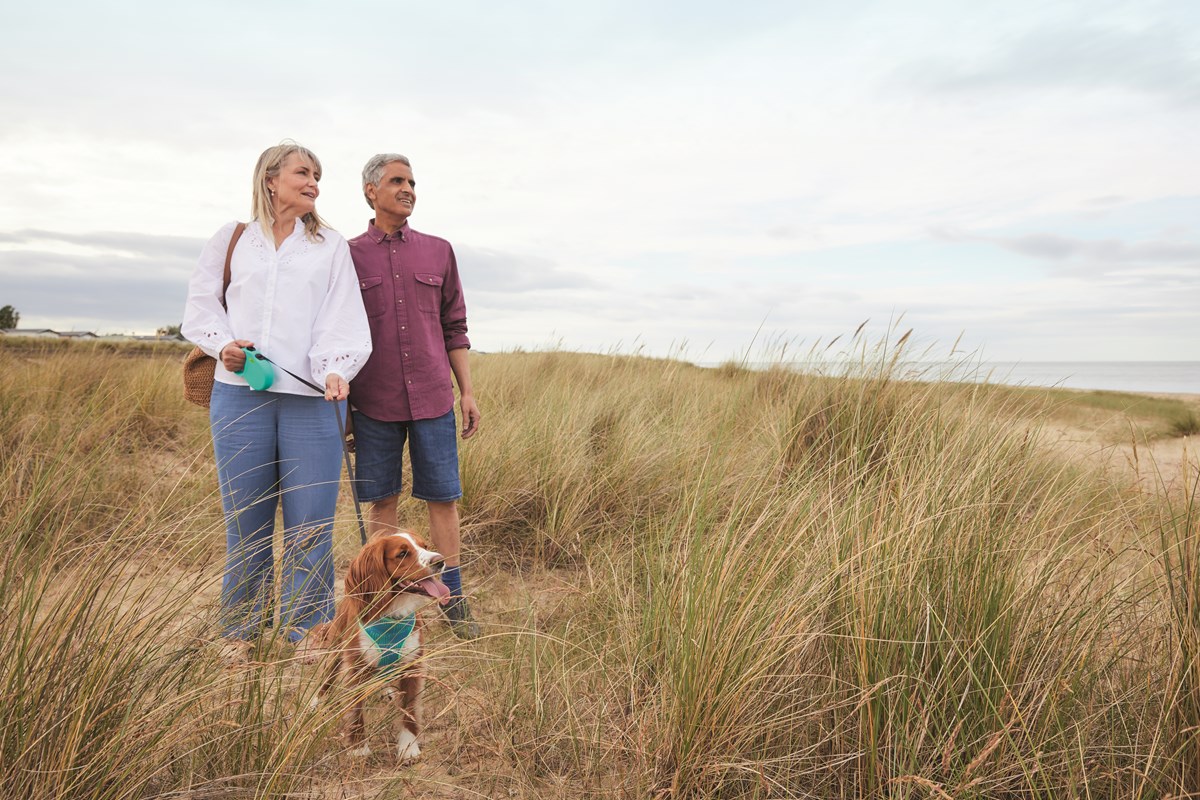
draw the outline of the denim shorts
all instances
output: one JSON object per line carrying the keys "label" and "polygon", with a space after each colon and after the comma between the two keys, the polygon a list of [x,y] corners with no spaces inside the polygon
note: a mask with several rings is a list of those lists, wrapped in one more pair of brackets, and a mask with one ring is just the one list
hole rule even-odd
{"label": "denim shorts", "polygon": [[398,422],[376,420],[357,410],[352,411],[355,446],[355,475],[360,501],[373,502],[400,494],[403,487],[402,473],[404,448],[407,440],[412,474],[412,496],[428,502],[446,502],[459,499],[462,495],[458,466],[457,445],[457,425],[453,408],[439,418]]}

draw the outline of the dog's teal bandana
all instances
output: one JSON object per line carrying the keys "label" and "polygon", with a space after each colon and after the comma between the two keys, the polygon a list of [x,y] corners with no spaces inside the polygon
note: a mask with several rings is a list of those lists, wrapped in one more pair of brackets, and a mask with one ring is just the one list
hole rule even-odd
{"label": "dog's teal bandana", "polygon": [[359,626],[380,652],[379,668],[387,670],[395,666],[400,660],[404,646],[415,627],[416,617],[414,613],[400,618],[385,617],[365,627],[360,621]]}

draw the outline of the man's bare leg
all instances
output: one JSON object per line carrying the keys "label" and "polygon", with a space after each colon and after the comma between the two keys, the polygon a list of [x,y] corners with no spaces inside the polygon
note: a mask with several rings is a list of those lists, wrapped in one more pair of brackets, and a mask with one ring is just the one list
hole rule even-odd
{"label": "man's bare leg", "polygon": [[478,626],[472,618],[467,600],[462,594],[460,572],[460,527],[456,501],[427,503],[430,527],[430,536],[433,546],[445,559],[443,578],[455,598],[442,609],[456,636],[463,639],[473,639],[479,635]]}
{"label": "man's bare leg", "polygon": [[393,532],[399,528],[398,513],[399,495],[394,495],[368,504],[367,517],[368,536],[373,537],[380,534]]}
{"label": "man's bare leg", "polygon": [[456,500],[448,502],[428,502],[430,537],[434,549],[444,557],[446,567],[456,567],[460,565],[460,536],[459,519]]}

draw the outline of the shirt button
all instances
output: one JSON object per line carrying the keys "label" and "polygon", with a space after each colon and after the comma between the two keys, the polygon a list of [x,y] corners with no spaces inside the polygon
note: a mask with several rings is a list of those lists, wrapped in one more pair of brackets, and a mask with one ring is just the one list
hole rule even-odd
{"label": "shirt button", "polygon": [[401,326],[401,331],[406,330],[406,326]]}

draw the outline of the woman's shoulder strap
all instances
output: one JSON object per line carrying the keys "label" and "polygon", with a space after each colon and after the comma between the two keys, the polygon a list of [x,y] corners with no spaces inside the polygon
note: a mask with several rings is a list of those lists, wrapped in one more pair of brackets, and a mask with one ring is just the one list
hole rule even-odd
{"label": "woman's shoulder strap", "polygon": [[232,256],[238,241],[246,228],[246,223],[242,222],[238,222],[234,228],[228,248],[224,265],[222,297],[222,303],[225,304],[225,295],[231,280],[231,264]]}

